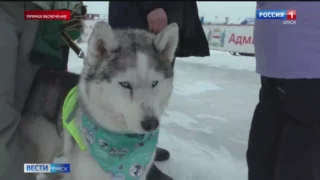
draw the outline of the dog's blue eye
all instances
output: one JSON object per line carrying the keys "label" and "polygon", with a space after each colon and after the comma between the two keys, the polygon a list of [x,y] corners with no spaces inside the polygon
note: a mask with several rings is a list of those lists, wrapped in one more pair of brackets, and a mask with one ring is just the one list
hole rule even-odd
{"label": "dog's blue eye", "polygon": [[152,83],[152,87],[153,89],[156,85],[157,87],[158,81],[153,81]]}
{"label": "dog's blue eye", "polygon": [[124,88],[131,89],[131,86],[129,82],[119,82],[120,85]]}

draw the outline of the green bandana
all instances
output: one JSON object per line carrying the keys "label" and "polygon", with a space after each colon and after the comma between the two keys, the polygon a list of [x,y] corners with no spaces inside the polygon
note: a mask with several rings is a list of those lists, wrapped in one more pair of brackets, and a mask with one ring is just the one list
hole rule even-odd
{"label": "green bandana", "polygon": [[[92,121],[88,115],[83,115],[82,120],[83,131],[88,147],[84,147],[84,142],[78,142],[80,138],[78,137],[74,137],[82,150],[88,149],[92,156],[105,172],[112,175],[112,180],[135,180],[140,179],[140,177],[144,172],[146,168],[152,160],[154,152],[156,148],[159,132],[159,130],[150,133],[139,135],[141,134],[120,134],[111,132],[105,129],[101,128]],[[69,123],[64,121],[67,129],[72,129],[73,132],[70,132],[70,134],[80,134],[74,132],[75,128],[68,127],[74,120]],[[67,96],[66,101],[73,99]],[[72,94],[76,94],[75,89]],[[64,114],[63,117],[67,117]],[[68,104],[67,102],[64,104]]]}

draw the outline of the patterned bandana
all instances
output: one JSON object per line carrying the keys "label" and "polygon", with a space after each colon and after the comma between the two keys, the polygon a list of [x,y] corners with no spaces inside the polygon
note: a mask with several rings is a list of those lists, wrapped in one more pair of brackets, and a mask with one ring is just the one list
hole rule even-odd
{"label": "patterned bandana", "polygon": [[99,164],[104,171],[112,176],[112,180],[138,180],[144,172],[146,168],[152,160],[154,151],[155,151],[158,139],[159,130],[151,133],[141,135],[137,134],[119,134],[108,131],[100,128],[94,123],[90,119],[87,115],[84,115],[82,119],[83,131],[85,135],[85,138],[88,144],[88,148],[92,156]]}

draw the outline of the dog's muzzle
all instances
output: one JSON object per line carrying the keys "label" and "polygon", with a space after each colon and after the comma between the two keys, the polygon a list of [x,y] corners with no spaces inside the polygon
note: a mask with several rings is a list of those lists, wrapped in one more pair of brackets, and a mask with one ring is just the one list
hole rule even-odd
{"label": "dog's muzzle", "polygon": [[157,117],[153,116],[151,117],[145,117],[143,121],[141,123],[142,128],[146,131],[148,132],[156,130],[159,126],[159,121]]}

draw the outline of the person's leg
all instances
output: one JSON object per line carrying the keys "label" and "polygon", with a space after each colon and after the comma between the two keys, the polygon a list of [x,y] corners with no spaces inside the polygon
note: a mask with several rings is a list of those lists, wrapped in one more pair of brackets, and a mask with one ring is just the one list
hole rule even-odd
{"label": "person's leg", "polygon": [[[33,39],[37,29],[37,25],[34,20],[33,23],[24,23],[23,14],[24,9],[15,5],[16,4],[7,2],[6,4],[1,3],[0,10],[0,25],[1,29],[0,38],[0,52],[1,56],[0,61],[0,112],[1,116],[0,121],[0,179],[21,180],[33,180],[35,179],[34,175],[23,173],[23,165],[26,161],[26,157],[22,146],[23,143],[21,137],[18,136],[16,132],[20,121],[20,114],[23,108],[24,102],[27,96],[27,90],[31,84],[29,84],[32,80],[30,68],[27,63],[20,63],[23,61],[28,61],[28,56],[33,44]],[[24,26],[29,26],[29,28],[25,30]]]}
{"label": "person's leg", "polygon": [[[14,107],[19,111],[23,111],[24,107],[32,85],[34,78],[40,66],[30,63],[29,56],[35,40],[38,27],[38,21],[30,20],[25,20],[21,22],[22,28],[22,32],[19,38],[19,43],[18,60],[16,68],[15,87],[15,102]],[[28,3],[29,8],[35,6],[34,4]]]}
{"label": "person's leg", "polygon": [[170,154],[169,151],[168,151],[165,149],[157,147],[155,157],[155,161],[165,161],[169,159],[170,158]]}
{"label": "person's leg", "polygon": [[176,57],[175,57],[171,63],[172,67],[173,68],[174,68]]}
{"label": "person's leg", "polygon": [[14,104],[15,75],[16,70],[16,66],[18,59],[18,34],[21,30],[16,24],[15,20],[0,6],[0,25],[1,29],[0,38],[0,53],[2,57],[0,59],[0,112],[1,115],[0,119],[0,163],[1,161],[0,170],[0,179],[6,179],[10,178],[18,180],[19,178],[23,179],[23,172],[22,161],[16,161],[16,153],[18,156],[21,152],[18,147],[17,140],[13,138],[17,128],[20,117],[20,113],[13,108]]}
{"label": "person's leg", "polygon": [[[165,149],[157,147],[155,157],[155,161],[165,161],[169,159],[170,158],[170,154],[169,151],[168,151]],[[174,68],[176,57],[175,57],[171,63],[172,67],[173,68]],[[159,171],[158,169],[157,172]],[[155,169],[154,167],[153,169]]]}
{"label": "person's leg", "polygon": [[[147,177],[147,180],[173,180],[172,178],[165,174],[160,170],[153,164],[151,168]],[[156,148],[155,159],[153,160],[158,161],[165,161],[169,159],[170,158],[170,154],[168,150],[161,148],[158,147]],[[171,64],[172,66],[173,69],[174,67],[176,58],[174,58]]]}
{"label": "person's leg", "polygon": [[151,167],[151,168],[148,175],[147,176],[146,180],[172,180],[174,179],[169,176],[165,174],[161,171],[153,164]]}
{"label": "person's leg", "polygon": [[[165,174],[161,171],[153,164],[151,168],[147,177],[147,180],[172,180],[172,178]],[[156,149],[155,160],[156,161],[165,161],[169,159],[170,157],[170,152],[165,149],[157,147]],[[175,60],[176,59],[175,57],[171,64],[172,66],[172,68],[174,68]]]}
{"label": "person's leg", "polygon": [[272,180],[273,176],[274,168],[276,157],[276,148],[279,141],[279,137],[283,128],[284,122],[284,118],[281,111],[279,104],[278,92],[275,79],[268,78],[262,77],[261,80],[262,87],[261,88],[259,97],[259,101],[254,112],[249,137],[247,156],[248,170],[249,168],[248,177],[249,180]]}
{"label": "person's leg", "polygon": [[275,180],[282,180],[286,179],[295,180],[316,180],[320,179],[320,79],[294,79],[288,80],[282,79],[284,80],[278,80],[278,88],[281,89],[280,94],[281,104],[288,117],[281,136],[281,140],[279,144],[277,162],[275,173]]}

